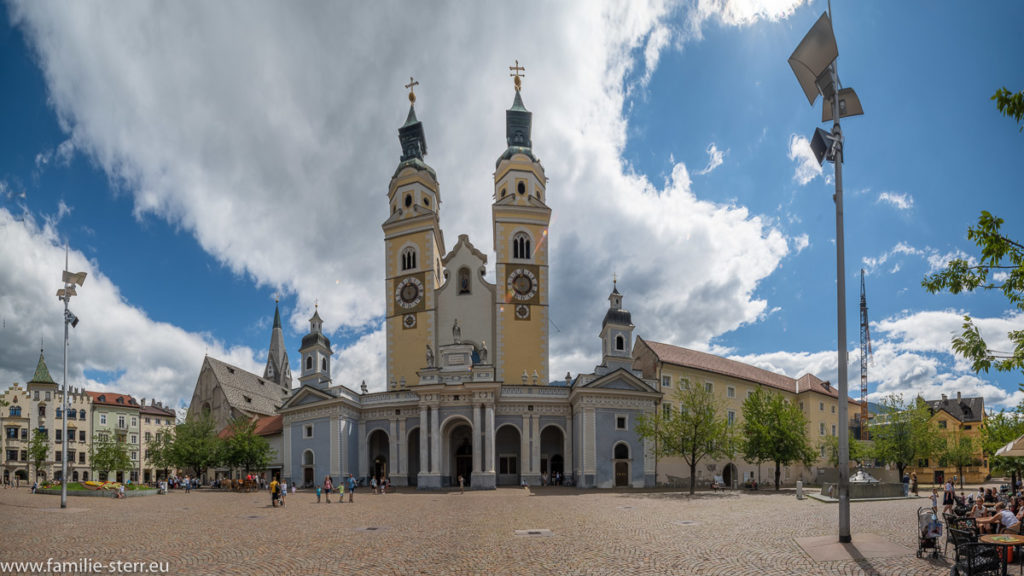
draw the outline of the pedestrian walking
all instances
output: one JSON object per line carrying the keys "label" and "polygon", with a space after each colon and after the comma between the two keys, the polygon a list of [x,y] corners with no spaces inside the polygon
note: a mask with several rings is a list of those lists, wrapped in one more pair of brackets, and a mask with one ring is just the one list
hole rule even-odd
{"label": "pedestrian walking", "polygon": [[326,503],[330,503],[330,495],[333,488],[331,477],[327,476],[324,482],[324,491],[326,498]]}
{"label": "pedestrian walking", "polygon": [[190,477],[186,475],[185,480],[185,490],[186,494],[189,494],[191,490],[191,484]]}
{"label": "pedestrian walking", "polygon": [[377,480],[375,476],[371,476],[370,484],[372,493],[375,495],[377,494]]}
{"label": "pedestrian walking", "polygon": [[463,475],[460,474],[458,477],[459,488],[460,490],[460,494],[464,494],[464,479]]}
{"label": "pedestrian walking", "polygon": [[351,504],[353,502],[353,498],[356,487],[356,481],[353,475],[350,472],[348,482],[349,493],[348,500]]}
{"label": "pedestrian walking", "polygon": [[345,487],[345,479],[340,479],[338,488],[339,492],[339,503],[344,503]]}
{"label": "pedestrian walking", "polygon": [[321,487],[317,485],[316,490],[317,503],[321,503]]}

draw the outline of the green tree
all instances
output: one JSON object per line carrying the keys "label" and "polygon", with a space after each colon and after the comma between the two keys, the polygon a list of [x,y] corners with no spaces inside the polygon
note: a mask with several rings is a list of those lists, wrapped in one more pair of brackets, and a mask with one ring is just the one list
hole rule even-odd
{"label": "green tree", "polygon": [[981,445],[983,453],[989,460],[991,470],[993,474],[1002,473],[1018,474],[1024,463],[1024,458],[995,456],[996,451],[1024,434],[1024,405],[1019,405],[1014,413],[1001,410],[986,417],[981,437]]}
{"label": "green tree", "polygon": [[817,453],[810,445],[806,435],[807,419],[799,407],[783,398],[781,394],[768,391],[759,386],[743,403],[743,439],[741,448],[747,462],[775,461],[774,479],[776,491],[780,488],[781,467],[799,462],[809,465],[816,459]]}
{"label": "green tree", "polygon": [[955,467],[958,472],[958,476],[960,483],[960,488],[963,489],[963,467],[971,465],[977,461],[977,444],[974,438],[959,431],[953,431],[946,434],[939,451],[940,457],[947,465]]}
{"label": "green tree", "polygon": [[[1024,312],[1024,246],[1002,234],[1000,230],[1003,220],[983,210],[976,226],[968,228],[968,239],[973,241],[981,252],[980,259],[952,259],[943,270],[925,277],[921,284],[931,293],[947,291],[953,294],[978,290],[1000,290],[1008,301]],[[1024,330],[1012,330],[1007,335],[1012,351],[997,351],[990,349],[971,317],[966,315],[962,327],[964,332],[953,338],[953,346],[955,352],[970,361],[975,372],[988,372],[991,368],[1004,373],[1024,369]]]}
{"label": "green tree", "polygon": [[[1019,125],[1024,117],[1024,91],[1020,91],[1016,93],[1012,93],[1006,88],[1002,86],[990,99],[996,101],[997,109],[1003,114],[1008,117],[1014,118]],[[1020,126],[1019,131],[1024,131],[1024,126]]]}
{"label": "green tree", "polygon": [[254,433],[257,421],[244,418],[239,418],[232,421],[229,427],[229,434],[223,441],[223,447],[224,463],[233,468],[242,468],[246,474],[252,471],[265,469],[270,460],[271,450],[267,439]]}
{"label": "green tree", "polygon": [[158,432],[156,435],[146,442],[146,448],[148,452],[148,459],[156,468],[164,471],[164,477],[168,477],[169,468],[173,465],[172,458],[173,456],[172,451],[174,438],[173,431],[169,430],[162,432]]}
{"label": "green tree", "polygon": [[47,432],[41,429],[37,429],[33,431],[32,438],[28,447],[28,454],[29,460],[33,465],[35,469],[35,476],[38,477],[42,464],[48,457],[50,448],[48,436]]}
{"label": "green tree", "polygon": [[114,472],[130,470],[134,467],[128,453],[128,448],[126,443],[120,440],[113,440],[103,433],[95,438],[90,449],[90,468],[95,472]]}
{"label": "green tree", "polygon": [[918,396],[909,405],[905,405],[901,394],[894,393],[882,398],[880,416],[872,425],[872,433],[874,440],[874,458],[897,465],[898,475],[902,478],[906,467],[919,459],[929,458],[938,453],[942,439],[937,433],[937,428],[930,423],[932,414],[927,404]]}
{"label": "green tree", "polygon": [[170,452],[170,462],[178,468],[191,470],[198,477],[202,478],[209,467],[220,465],[223,459],[222,454],[222,444],[216,433],[214,421],[209,414],[204,414],[176,426],[172,445]]}
{"label": "green tree", "polygon": [[[866,442],[858,441],[852,434],[848,435],[849,457],[849,462],[859,462],[866,458],[870,455],[870,451]],[[839,456],[839,449],[838,436],[833,436],[829,435],[818,445],[826,447],[826,453],[829,462],[832,467],[838,468]]]}
{"label": "green tree", "polygon": [[676,392],[675,397],[679,404],[678,410],[672,410],[669,415],[657,414],[638,418],[636,431],[639,436],[653,441],[655,457],[680,456],[689,465],[690,475],[689,494],[695,492],[697,464],[704,458],[714,459],[728,457],[735,452],[737,434],[711,392],[700,386],[691,386]]}

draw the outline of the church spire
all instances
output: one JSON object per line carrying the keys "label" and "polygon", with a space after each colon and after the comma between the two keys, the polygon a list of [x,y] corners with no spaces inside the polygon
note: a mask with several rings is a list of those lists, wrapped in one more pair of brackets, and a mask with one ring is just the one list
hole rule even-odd
{"label": "church spire", "polygon": [[409,90],[410,109],[405,123],[399,130],[399,137],[402,148],[401,163],[405,163],[410,161],[421,160],[427,153],[427,149],[423,125],[416,117],[414,106],[416,98],[414,92],[414,87],[420,84],[410,76],[410,83],[404,86]]}
{"label": "church spire", "polygon": [[292,381],[288,357],[284,341],[279,309],[277,300],[275,300],[275,314],[269,351],[265,371],[263,377],[276,383],[287,391],[291,389]]}
{"label": "church spire", "polygon": [[519,65],[517,59],[514,66],[508,68],[514,72],[510,74],[514,79],[515,95],[512,107],[506,111],[506,136],[509,149],[518,148],[523,149],[518,151],[524,152],[532,157],[532,142],[531,138],[532,118],[532,113],[528,111],[522,101],[521,92],[522,85],[521,80],[526,75],[520,73],[525,71],[525,67]]}

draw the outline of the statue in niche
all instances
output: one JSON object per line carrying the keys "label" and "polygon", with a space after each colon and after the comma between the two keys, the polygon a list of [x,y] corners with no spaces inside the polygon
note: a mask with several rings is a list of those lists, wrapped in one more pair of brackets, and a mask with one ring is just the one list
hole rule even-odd
{"label": "statue in niche", "polygon": [[365,380],[363,380],[361,384],[361,392],[362,394],[366,394],[368,393],[368,389]]}
{"label": "statue in niche", "polygon": [[434,360],[435,360],[433,352],[429,344],[426,344],[426,360],[428,368],[434,368]]}
{"label": "statue in niche", "polygon": [[487,348],[486,341],[481,341],[481,347],[479,351],[480,364],[486,364],[487,362],[488,349]]}
{"label": "statue in niche", "polygon": [[456,344],[461,344],[461,329],[458,322],[457,317],[454,321],[453,328],[452,327],[453,342]]}

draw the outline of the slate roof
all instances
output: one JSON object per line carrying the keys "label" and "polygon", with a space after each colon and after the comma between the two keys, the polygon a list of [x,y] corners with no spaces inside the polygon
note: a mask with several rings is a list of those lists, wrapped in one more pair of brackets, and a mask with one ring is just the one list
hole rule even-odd
{"label": "slate roof", "polygon": [[268,415],[273,415],[284,400],[281,387],[274,382],[240,368],[207,356],[206,361],[210,366],[229,403],[234,408],[249,413]]}
{"label": "slate roof", "polygon": [[142,414],[155,415],[165,417],[176,418],[176,414],[174,411],[167,408],[160,407],[153,405],[148,405],[141,407],[140,413]]}
{"label": "slate roof", "polygon": [[958,399],[954,398],[946,398],[938,400],[924,400],[929,406],[933,413],[943,409],[955,418],[962,422],[981,422],[984,414],[984,402],[983,397],[963,397]]}
{"label": "slate roof", "polygon": [[[738,361],[707,353],[667,344],[644,340],[642,341],[653,351],[660,361],[678,366],[692,368],[736,378],[782,390],[792,393],[816,392],[838,399],[838,389],[811,374],[806,374],[797,379],[763,369]],[[850,397],[849,402],[857,402]]]}

